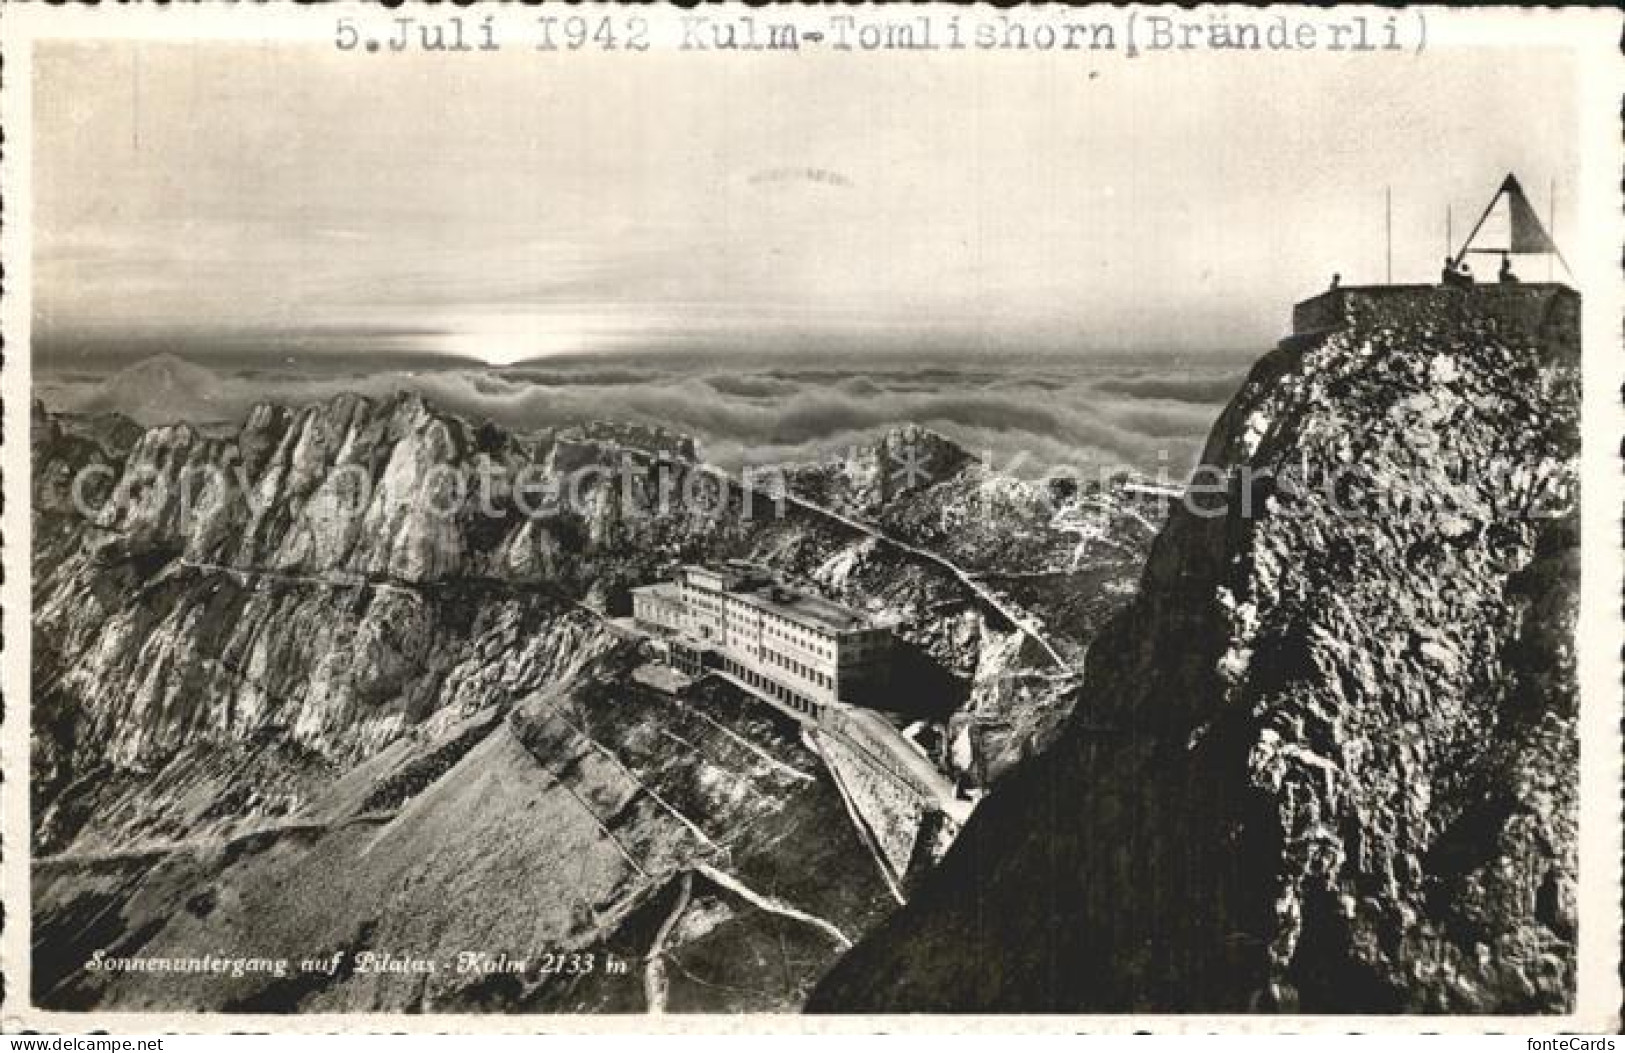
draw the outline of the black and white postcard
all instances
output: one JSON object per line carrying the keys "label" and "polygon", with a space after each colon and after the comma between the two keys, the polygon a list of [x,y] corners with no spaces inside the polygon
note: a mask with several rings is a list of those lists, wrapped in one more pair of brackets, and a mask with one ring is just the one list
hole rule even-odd
{"label": "black and white postcard", "polygon": [[4,523],[3,951],[6,1030],[336,1031],[826,1029],[1615,1031],[1620,1007],[1621,16],[1612,10],[1381,7],[204,5],[8,5],[0,25],[3,144]]}

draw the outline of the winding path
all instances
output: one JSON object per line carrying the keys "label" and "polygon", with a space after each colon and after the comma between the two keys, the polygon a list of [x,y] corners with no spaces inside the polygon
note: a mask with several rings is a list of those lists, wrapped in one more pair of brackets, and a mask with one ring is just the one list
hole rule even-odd
{"label": "winding path", "polygon": [[644,986],[647,1011],[652,1014],[664,1014],[666,1007],[669,984],[666,972],[665,945],[671,933],[688,907],[692,894],[693,875],[691,871],[685,871],[680,880],[678,897],[670,914],[665,918],[657,932],[645,957]]}
{"label": "winding path", "polygon": [[1033,623],[1031,615],[1015,607],[981,582],[976,577],[941,554],[895,537],[876,525],[850,516],[793,494],[786,494],[787,502],[806,511],[832,519],[877,541],[902,551],[917,559],[932,563],[951,575],[980,600],[1040,646],[1055,664],[1066,669],[1072,668],[1049,640],[1041,634]]}
{"label": "winding path", "polygon": [[716,884],[736,894],[762,910],[803,923],[818,929],[834,941],[843,951],[852,948],[852,940],[833,924],[825,919],[808,913],[773,897],[760,893],[746,885],[733,875],[705,863],[699,863],[696,868],[699,873]]}
{"label": "winding path", "polygon": [[636,448],[607,444],[632,460],[679,465],[705,474],[744,493],[758,494],[772,501],[782,501],[805,512],[826,518],[922,561],[929,562],[952,576],[983,603],[1040,646],[1054,663],[1064,669],[1071,670],[1071,665],[1033,623],[1032,617],[983,584],[973,575],[942,554],[896,537],[879,526],[810,500],[789,490],[773,491],[756,486],[715,466],[696,461],[680,461],[669,457],[661,457]]}
{"label": "winding path", "polygon": [[178,840],[141,842],[127,847],[102,851],[68,851],[36,858],[35,865],[80,865],[133,860],[159,855],[217,850],[270,834],[322,833],[358,824],[381,824],[392,820],[398,814],[393,810],[360,813],[330,820],[290,819],[261,823],[226,835],[204,836]]}
{"label": "winding path", "polygon": [[[956,579],[969,592],[1008,623],[1038,644],[1055,665],[1067,670],[1073,667],[1039,630],[1031,614],[1015,606],[968,571],[940,553],[896,537],[879,526],[787,491],[781,493],[767,491],[711,465],[695,462],[668,462],[682,463],[744,493],[759,494],[773,501],[781,500],[809,514],[822,517],[920,560],[930,563]],[[366,587],[407,595],[417,594],[413,584],[336,568],[316,574],[231,566],[181,557],[180,566],[226,574],[245,585],[255,576],[334,587]],[[649,463],[657,460],[653,454],[630,447],[613,446],[630,459]],[[606,615],[571,597],[557,597],[613,625]]]}

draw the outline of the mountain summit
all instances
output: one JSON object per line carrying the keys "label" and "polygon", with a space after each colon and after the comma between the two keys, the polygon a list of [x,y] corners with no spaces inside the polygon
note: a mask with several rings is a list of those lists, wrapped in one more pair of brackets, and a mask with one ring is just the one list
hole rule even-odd
{"label": "mountain summit", "polygon": [[1215,427],[1189,494],[1155,541],[1138,597],[1093,640],[1082,692],[1054,747],[998,787],[912,901],[838,963],[810,1000],[815,1011],[1061,1011],[1546,1012],[1569,1006],[1575,978],[1578,703],[1573,652],[1580,551],[1574,505],[1579,403],[1578,296],[1561,286],[1342,290],[1300,307],[1297,335],[1261,362]]}

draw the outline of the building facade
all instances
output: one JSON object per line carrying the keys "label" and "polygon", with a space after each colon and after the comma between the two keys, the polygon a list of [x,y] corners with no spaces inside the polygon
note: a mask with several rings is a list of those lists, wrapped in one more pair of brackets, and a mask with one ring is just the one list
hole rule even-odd
{"label": "building facade", "polygon": [[647,626],[675,629],[682,619],[682,600],[677,586],[673,583],[663,582],[631,590],[633,616],[635,621]]}
{"label": "building facade", "polygon": [[786,588],[758,569],[738,563],[719,568],[693,565],[682,567],[675,581],[632,589],[634,617],[639,623],[674,636],[674,658],[681,643],[686,664],[695,664],[694,655],[709,652],[711,665],[798,711],[810,714],[822,704],[871,698],[889,679],[894,634],[861,613],[818,596]]}

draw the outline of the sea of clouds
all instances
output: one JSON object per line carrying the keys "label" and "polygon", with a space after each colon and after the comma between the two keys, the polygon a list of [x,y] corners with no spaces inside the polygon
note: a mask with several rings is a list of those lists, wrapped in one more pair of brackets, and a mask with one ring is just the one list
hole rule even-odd
{"label": "sea of clouds", "polygon": [[238,422],[256,402],[304,405],[347,391],[381,398],[402,390],[416,391],[447,410],[524,431],[597,419],[659,424],[696,437],[707,460],[726,466],[810,461],[840,454],[890,428],[911,422],[940,431],[1000,470],[1031,478],[1062,467],[1096,472],[1108,466],[1178,474],[1192,465],[1212,424],[1245,375],[1246,363],[1230,358],[1085,360],[1038,358],[819,362],[815,365],[770,361],[641,358],[570,360],[503,368],[357,368],[356,361],[208,364],[161,354],[103,374],[41,369],[35,375],[35,392],[51,409],[77,412],[118,412],[146,426],[183,420],[201,424]]}

